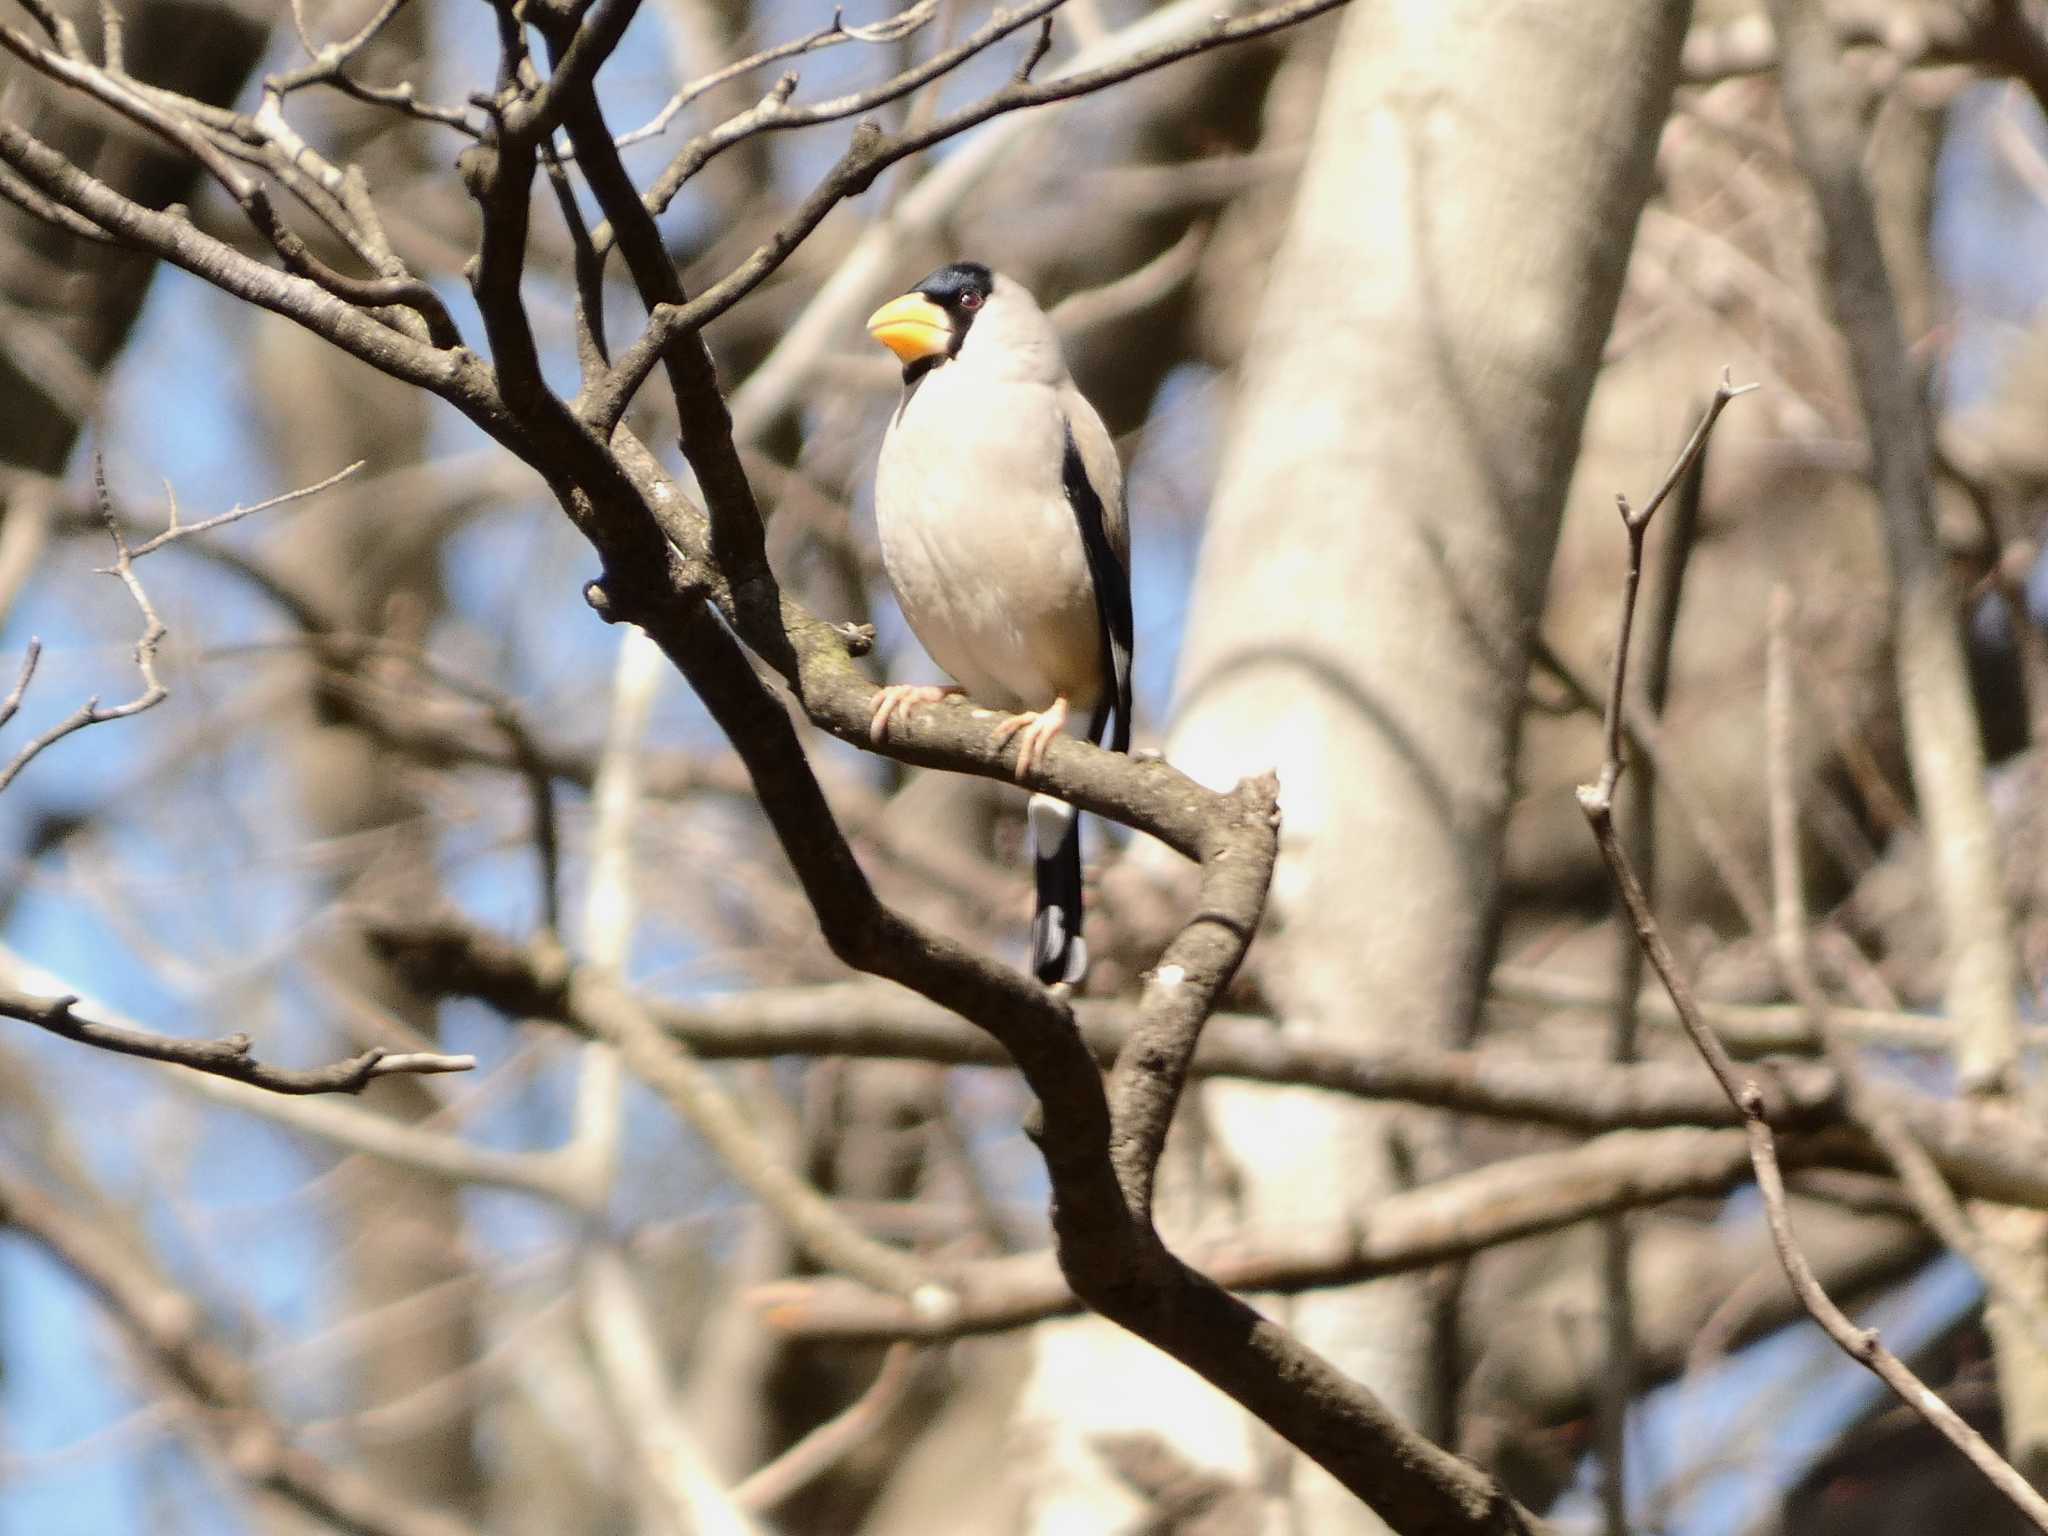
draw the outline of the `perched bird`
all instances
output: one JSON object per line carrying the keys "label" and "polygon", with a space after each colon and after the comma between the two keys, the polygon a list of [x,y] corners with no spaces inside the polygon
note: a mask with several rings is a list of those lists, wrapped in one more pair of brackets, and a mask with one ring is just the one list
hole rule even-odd
{"label": "perched bird", "polygon": [[[880,743],[891,720],[912,706],[963,692],[979,704],[1013,712],[998,733],[1019,738],[1016,774],[1026,778],[1075,710],[1085,714],[1090,741],[1101,743],[1114,713],[1113,750],[1129,750],[1133,626],[1121,468],[1107,428],[1070,379],[1052,323],[1022,285],[975,262],[942,267],[868,318],[868,332],[902,361],[905,390],[885,436],[878,463],[876,505],[884,565],[912,631],[957,686],[895,685],[881,690],[870,733]],[[1031,948],[1034,973],[1045,983],[1078,981],[1086,970],[1078,817],[1071,805],[1034,793],[1029,814],[1038,889]]]}

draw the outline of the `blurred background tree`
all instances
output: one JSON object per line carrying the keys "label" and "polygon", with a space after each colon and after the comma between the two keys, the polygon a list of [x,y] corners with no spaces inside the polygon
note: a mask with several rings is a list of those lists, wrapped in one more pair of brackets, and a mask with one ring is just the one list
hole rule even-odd
{"label": "blurred background tree", "polygon": [[[1679,957],[1740,1055],[1779,1057],[1795,1228],[1821,1280],[2036,1481],[2048,1475],[2048,1195],[2031,1050],[2048,943],[2043,837],[2043,271],[2048,33],[2022,0],[1773,6],[1824,29],[1827,98],[1850,127],[1896,317],[1896,357],[1864,347],[1814,135],[1763,5],[1487,2],[1273,7],[1280,25],[1061,101],[949,126],[1011,83],[1038,36],[967,0],[819,9],[775,0],[661,0],[505,11],[447,0],[269,6],[128,1],[19,10],[0,77],[0,655],[43,647],[0,757],[101,698],[135,696],[136,601],[110,580],[94,457],[126,543],[359,468],[315,494],[138,554],[166,700],[51,743],[6,785],[0,1221],[0,1531],[1252,1532],[1507,1528],[1375,1509],[1139,1334],[1076,1310],[1054,1274],[1031,1092],[990,1040],[889,982],[855,978],[758,773],[653,645],[592,619],[583,583],[645,601],[604,497],[564,518],[590,473],[506,387],[508,430],[335,347],[333,332],[91,233],[105,206],[37,182],[28,135],[110,189],[274,270],[345,272],[327,292],[446,360],[444,323],[511,382],[521,371],[478,229],[504,230],[481,97],[549,78],[570,35],[624,25],[595,86],[635,187],[690,169],[655,211],[680,295],[733,294],[704,329],[776,578],[811,613],[872,627],[875,678],[930,678],[880,579],[869,498],[875,451],[901,383],[859,318],[942,261],[986,259],[1038,293],[1124,452],[1132,501],[1140,743],[1215,791],[1275,768],[1284,821],[1261,934],[1229,982],[1157,1171],[1165,1236],[1413,1427],[1565,1530],[2026,1529],[1953,1451],[1811,1327],[1781,1277],[1731,1113],[1652,989],[1573,791],[1597,773],[1626,544],[1612,504],[1662,480],[1722,373],[1764,386],[1735,405],[1650,531],[1618,819]],[[788,718],[877,896],[924,931],[1014,966],[1030,905],[1018,793],[954,732],[875,754],[811,681]],[[647,267],[569,110],[532,190],[519,289],[539,382],[569,400],[647,326]],[[1161,957],[1209,891],[1162,842],[1114,830],[1090,844],[1092,972],[1077,1011],[1104,1059],[1158,1005]],[[264,1063],[322,1063],[368,1051],[473,1054],[473,1073],[380,1071],[356,1098],[296,1097],[39,1033],[34,1003],[67,993],[89,1017],[195,1038],[246,1032]],[[628,475],[731,509],[713,414],[667,375],[622,401]],[[1257,7],[1066,0],[1031,80],[1113,66]],[[1787,973],[1771,873],[1797,859],[1816,966],[1850,1050],[1824,1058]],[[1898,1178],[1842,1073],[1892,1096],[1962,1204],[1963,1238]],[[1926,481],[1934,634],[1909,621],[1907,462]],[[1072,782],[1158,832],[1141,772],[1073,751]],[[1777,591],[1796,715],[1772,742],[1763,700]],[[279,250],[229,190],[261,174],[306,251]],[[1901,701],[1951,659],[1959,733]],[[1789,760],[1795,847],[1766,815],[1769,747]],[[866,113],[905,151],[849,180]],[[1872,372],[1911,395],[1914,430],[1884,425]],[[769,668],[790,671],[743,611],[725,611]],[[788,221],[838,177],[823,219]]]}

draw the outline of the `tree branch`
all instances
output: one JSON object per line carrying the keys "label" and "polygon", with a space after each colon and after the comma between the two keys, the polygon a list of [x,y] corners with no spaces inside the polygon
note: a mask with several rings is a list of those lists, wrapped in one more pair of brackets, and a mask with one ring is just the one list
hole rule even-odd
{"label": "tree branch", "polygon": [[[1749,1159],[1755,1170],[1780,1263],[1808,1312],[1846,1353],[1871,1370],[1906,1404],[1953,1444],[2034,1527],[2048,1532],[2048,1502],[1880,1342],[1875,1331],[1857,1328],[1824,1293],[1792,1233],[1777,1146],[1760,1085],[1745,1077],[1701,1016],[1616,832],[1612,817],[1612,793],[1624,767],[1620,757],[1620,711],[1636,582],[1626,582],[1618,630],[1614,685],[1610,692],[1607,724],[1608,756],[1596,781],[1580,786],[1578,797],[1600,851],[1623,898],[1638,937],[1678,1011],[1685,1028],[1728,1099],[1742,1111]],[[1642,515],[1632,515],[1626,498],[1618,499],[1630,546],[1632,571],[1639,567],[1641,542],[1655,499]],[[1724,378],[1694,443],[1737,391]],[[1776,11],[1783,29],[1784,7]]]}
{"label": "tree branch", "polygon": [[81,1017],[74,1011],[80,999],[73,995],[45,998],[0,988],[0,1016],[11,1017],[72,1041],[107,1051],[162,1062],[239,1081],[276,1093],[294,1095],[361,1092],[375,1077],[433,1074],[469,1071],[475,1067],[475,1056],[417,1052],[397,1053],[378,1047],[320,1068],[296,1069],[271,1066],[251,1056],[252,1040],[242,1032],[207,1040],[156,1035]]}
{"label": "tree branch", "polygon": [[[1219,1015],[1208,1019],[1187,1069],[1191,1074],[1313,1087],[1375,1100],[1392,1100],[1585,1132],[1678,1125],[1736,1125],[1739,1115],[1690,1062],[1652,1062],[1618,1066],[1521,1054],[1495,1047],[1469,1052],[1406,1046],[1367,1048],[1299,1038],[1266,1019]],[[923,1060],[953,1065],[998,1065],[1007,1057],[988,1035],[897,987],[855,982],[749,992],[680,1004],[641,998],[636,1005],[664,1032],[706,1060],[814,1056]],[[365,919],[368,940],[423,993],[484,1000],[509,1018],[547,1018],[593,1034],[577,985],[584,971],[551,946],[512,944],[456,918],[371,917]],[[1836,1073],[1810,1064],[1781,1061],[1763,1069],[1776,1117],[1805,1129],[1840,1124]],[[1112,1067],[1144,1034],[1143,1010],[1127,1003],[1082,1001],[1073,1005],[1081,1039],[1101,1067]]]}
{"label": "tree branch", "polygon": [[[1604,1215],[1678,1199],[1723,1194],[1747,1180],[1750,1168],[1744,1137],[1733,1129],[1613,1133],[1567,1151],[1528,1154],[1385,1197],[1342,1229],[1319,1232],[1241,1233],[1195,1249],[1189,1256],[1222,1286],[1254,1293],[1293,1293],[1407,1273]],[[798,1337],[872,1340],[887,1338],[941,1339],[1024,1326],[1080,1309],[1052,1254],[1040,1252],[958,1266],[949,1275],[960,1303],[952,1318],[921,1317],[910,1306],[842,1282],[797,1280],[758,1288],[753,1297],[769,1324]]]}
{"label": "tree branch", "polygon": [[[96,456],[93,464],[96,504],[116,550],[115,564],[100,571],[121,580],[144,620],[144,629],[132,652],[143,685],[136,697],[120,705],[102,708],[96,696],[24,745],[0,771],[0,791],[4,791],[36,756],[63,738],[91,726],[136,715],[155,707],[169,695],[157,672],[157,651],[167,632],[133,569],[134,555],[125,540],[106,485],[103,462]],[[0,711],[0,725],[13,718],[33,674],[40,647],[34,640],[14,690]]]}
{"label": "tree branch", "polygon": [[1862,169],[1865,131],[1839,62],[1833,31],[1816,0],[1772,0],[1771,13],[1779,37],[1781,98],[1797,157],[1814,193],[1824,234],[1825,276],[1832,312],[1848,346],[1867,429],[1890,566],[1895,671],[1916,798],[1924,815],[1946,945],[1948,1011],[1958,1024],[1958,1073],[1972,1091],[1994,1091],[2012,1080],[2017,1056],[2017,965],[1999,865],[1996,831],[1985,791],[1981,739],[1967,674],[1956,605],[1935,527],[1928,425],[1916,371],[1908,357]]}
{"label": "tree branch", "polygon": [[[603,400],[592,400],[585,413],[595,419],[616,419],[678,334],[701,329],[769,277],[838,203],[867,189],[883,169],[998,115],[1085,95],[1220,46],[1281,30],[1338,7],[1346,0],[1291,0],[1238,18],[1215,18],[1204,31],[1147,48],[1113,63],[1035,83],[1015,80],[978,102],[919,127],[888,136],[868,122],[857,128],[845,154],[787,221],[728,274],[685,305],[656,309],[644,334],[622,353]],[[1015,25],[1023,25],[1045,9],[1041,1],[1014,14]],[[650,195],[653,211],[666,205]],[[842,116],[866,109],[852,104]]]}
{"label": "tree branch", "polygon": [[359,1536],[467,1536],[467,1528],[444,1515],[403,1503],[366,1477],[320,1459],[293,1444],[288,1428],[262,1407],[247,1367],[205,1332],[200,1306],[188,1295],[165,1284],[93,1222],[69,1212],[12,1170],[0,1165],[0,1221],[43,1248],[95,1295],[146,1359],[197,1408],[226,1465],[252,1485],[277,1494],[316,1519]]}

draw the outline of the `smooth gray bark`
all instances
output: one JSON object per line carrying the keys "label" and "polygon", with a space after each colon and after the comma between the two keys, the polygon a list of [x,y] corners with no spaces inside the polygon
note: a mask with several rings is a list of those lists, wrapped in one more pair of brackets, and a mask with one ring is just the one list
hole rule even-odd
{"label": "smooth gray bark", "polygon": [[[1488,966],[1497,915],[1499,857],[1529,651],[1583,418],[1671,94],[1688,5],[1469,3],[1358,6],[1341,31],[1314,146],[1260,315],[1198,575],[1169,757],[1213,784],[1277,765],[1286,824],[1274,905],[1277,930],[1261,971],[1286,1017],[1448,1044],[1470,1033]],[[1207,1090],[1206,1101],[1244,1179],[1250,1218],[1283,1222],[1336,1222],[1396,1185],[1406,1155],[1432,1164],[1442,1149],[1396,1147],[1399,1115],[1261,1089]],[[1432,1309],[1421,1285],[1401,1282],[1293,1302],[1293,1326],[1419,1422],[1434,1427]],[[1372,1519],[1323,1478],[1296,1482],[1296,1520],[1320,1532],[1374,1529]]]}

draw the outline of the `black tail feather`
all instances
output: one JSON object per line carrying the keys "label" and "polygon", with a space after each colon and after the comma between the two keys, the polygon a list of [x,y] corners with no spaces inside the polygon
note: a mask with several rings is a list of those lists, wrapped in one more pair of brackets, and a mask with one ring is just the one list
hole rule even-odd
{"label": "black tail feather", "polygon": [[1082,936],[1083,894],[1079,815],[1071,806],[1045,795],[1033,794],[1028,812],[1036,880],[1036,909],[1031,927],[1032,971],[1043,984],[1078,983],[1087,968],[1087,946]]}

